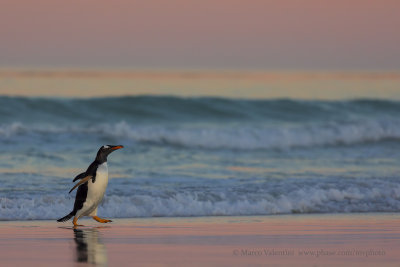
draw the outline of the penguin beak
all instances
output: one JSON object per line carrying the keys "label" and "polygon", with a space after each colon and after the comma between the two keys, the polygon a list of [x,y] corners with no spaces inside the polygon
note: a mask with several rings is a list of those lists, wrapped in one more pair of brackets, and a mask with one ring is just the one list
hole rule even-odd
{"label": "penguin beak", "polygon": [[123,146],[121,145],[117,145],[119,146],[115,146],[110,149],[115,150],[123,148]]}

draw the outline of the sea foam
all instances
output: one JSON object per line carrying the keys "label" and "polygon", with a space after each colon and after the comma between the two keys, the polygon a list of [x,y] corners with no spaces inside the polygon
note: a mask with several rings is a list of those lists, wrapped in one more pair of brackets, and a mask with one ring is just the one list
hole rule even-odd
{"label": "sea foam", "polygon": [[216,125],[177,125],[173,126],[163,125],[133,125],[123,121],[118,123],[110,124],[101,123],[89,126],[63,126],[65,127],[25,125],[21,123],[14,123],[0,126],[0,134],[1,140],[6,142],[27,138],[38,139],[59,138],[61,142],[63,138],[84,138],[89,136],[96,139],[126,140],[139,143],[159,145],[167,145],[191,148],[220,149],[242,149],[246,150],[261,149],[285,149],[297,147],[348,145],[364,143],[371,143],[390,140],[400,140],[400,119],[374,119],[355,122],[339,123],[335,122],[305,125],[277,125],[243,124],[236,126],[226,125],[222,126]]}
{"label": "sea foam", "polygon": [[[177,187],[175,191],[169,187],[168,194],[158,194],[154,191],[138,193],[107,193],[98,213],[105,217],[118,218],[151,217],[177,217],[188,216],[263,215],[301,213],[340,213],[363,212],[400,212],[400,185],[393,179],[341,179],[335,181],[335,179],[309,181],[296,179],[275,180],[261,185],[259,189],[245,193],[239,193],[241,189],[225,188],[211,189],[203,191],[194,189],[184,192]],[[56,219],[63,216],[71,210],[73,205],[73,196],[47,194],[32,196],[21,196],[17,198],[4,197],[0,198],[0,220],[22,220],[45,219]]]}

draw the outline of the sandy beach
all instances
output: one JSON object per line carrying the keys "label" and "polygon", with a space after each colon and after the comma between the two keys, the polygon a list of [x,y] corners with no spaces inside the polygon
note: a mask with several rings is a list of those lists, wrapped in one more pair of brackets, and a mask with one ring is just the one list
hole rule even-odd
{"label": "sandy beach", "polygon": [[112,224],[101,225],[91,220],[81,220],[86,225],[77,229],[71,228],[70,222],[62,224],[51,221],[0,221],[0,242],[1,266],[83,266],[87,265],[108,266],[191,266],[288,266],[336,266],[340,265],[353,266],[398,266],[400,258],[398,252],[400,245],[400,215],[392,213],[367,213],[363,214],[290,215],[270,216],[230,217],[164,218],[132,219],[115,219]]}

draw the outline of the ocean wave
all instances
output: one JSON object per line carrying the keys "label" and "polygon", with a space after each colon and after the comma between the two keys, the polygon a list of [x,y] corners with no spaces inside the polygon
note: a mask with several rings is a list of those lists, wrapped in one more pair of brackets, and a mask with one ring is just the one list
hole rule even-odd
{"label": "ocean wave", "polygon": [[253,100],[218,98],[184,98],[168,96],[135,96],[83,99],[35,98],[0,96],[0,123],[9,123],[13,121],[30,122],[76,122],[86,123],[96,121],[110,122],[123,120],[128,122],[175,121],[184,121],[188,122],[199,121],[215,121],[219,122],[232,121],[265,121],[276,122],[339,121],[345,119],[355,119],[363,117],[387,115],[400,116],[400,102],[383,100],[320,101],[311,101],[284,99],[262,100]]}
{"label": "ocean wave", "polygon": [[[339,179],[326,181],[322,180],[307,182],[303,180],[295,182],[293,187],[293,181],[287,180],[283,182],[270,182],[268,187],[264,190],[259,190],[239,194],[237,190],[227,188],[212,192],[198,191],[179,192],[179,190],[165,194],[157,194],[150,192],[129,195],[113,194],[108,194],[99,209],[99,214],[106,217],[117,218],[152,217],[219,216],[260,215],[301,213],[341,213],[364,212],[400,212],[400,185],[395,181],[380,179]],[[15,198],[0,197],[0,220],[22,220],[45,219],[56,219],[63,216],[71,210],[73,203],[73,197],[55,195],[38,195]]]}
{"label": "ocean wave", "polygon": [[400,140],[400,120],[368,120],[363,122],[341,124],[333,123],[329,123],[318,125],[306,125],[274,126],[246,125],[227,127],[208,127],[204,128],[192,127],[175,128],[153,127],[132,127],[125,123],[121,123],[113,127],[108,128],[103,128],[103,134],[115,138],[128,138],[140,142],[171,145],[175,146],[214,149],[284,149],[296,147],[304,147],[334,145],[349,145],[363,143],[372,143],[389,140]]}
{"label": "ocean wave", "polygon": [[24,138],[48,142],[50,135],[53,142],[63,142],[66,138],[70,139],[74,137],[81,140],[85,138],[119,142],[123,141],[149,145],[165,145],[189,148],[254,150],[255,149],[286,149],[298,147],[328,146],[373,143],[391,140],[400,140],[400,119],[394,118],[382,118],[365,120],[349,123],[350,122],[340,123],[334,122],[294,125],[265,125],[244,123],[239,125],[220,125],[216,124],[202,125],[134,125],[124,122],[112,124],[99,124],[88,126],[73,126],[57,127],[52,125],[48,126],[34,126],[21,123],[13,123],[0,126],[0,140],[6,143]]}

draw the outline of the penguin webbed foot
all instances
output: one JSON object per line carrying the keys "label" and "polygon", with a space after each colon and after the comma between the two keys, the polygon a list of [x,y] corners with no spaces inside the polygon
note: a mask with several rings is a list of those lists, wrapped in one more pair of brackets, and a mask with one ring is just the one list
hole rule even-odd
{"label": "penguin webbed foot", "polygon": [[113,220],[103,219],[97,216],[93,216],[92,218],[98,222],[103,223],[113,222],[111,221]]}
{"label": "penguin webbed foot", "polygon": [[77,222],[78,218],[76,216],[73,220],[73,226],[74,224],[73,228],[77,228],[79,226],[85,226],[83,225],[77,224]]}

